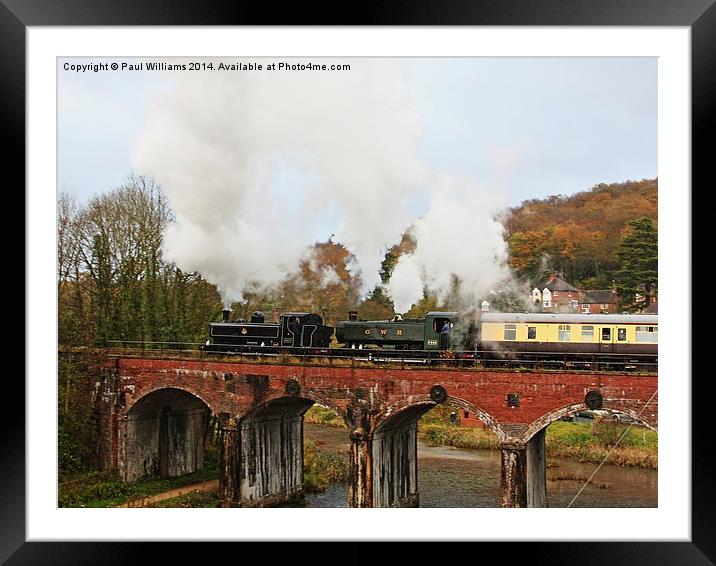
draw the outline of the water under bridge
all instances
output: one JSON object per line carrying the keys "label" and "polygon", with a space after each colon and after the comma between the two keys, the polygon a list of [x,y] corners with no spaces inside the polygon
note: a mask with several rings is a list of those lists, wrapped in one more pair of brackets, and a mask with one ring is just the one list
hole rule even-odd
{"label": "water under bridge", "polygon": [[303,493],[303,415],[315,402],[331,409],[345,421],[350,442],[348,507],[403,507],[419,505],[417,477],[417,420],[435,405],[448,401],[482,420],[498,437],[502,456],[501,507],[546,507],[545,428],[552,422],[576,411],[599,408],[621,412],[656,430],[657,426],[657,373],[509,368],[462,367],[443,360],[423,365],[401,361],[384,362],[327,357],[265,356],[218,357],[196,352],[104,352],[94,358],[98,376],[95,388],[101,426],[104,468],[117,470],[126,482],[150,473],[173,476],[191,473],[202,466],[204,430],[210,413],[220,422],[220,500],[223,507],[275,505],[295,498]]}

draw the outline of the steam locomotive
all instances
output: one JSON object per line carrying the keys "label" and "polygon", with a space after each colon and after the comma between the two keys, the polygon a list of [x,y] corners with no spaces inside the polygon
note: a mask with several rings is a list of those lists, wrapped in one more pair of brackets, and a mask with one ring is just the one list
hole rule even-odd
{"label": "steam locomotive", "polygon": [[[228,321],[229,311],[224,311],[223,321],[209,323],[210,339],[203,349],[227,353],[258,352],[270,353],[291,352],[327,355],[356,356],[376,353],[385,358],[397,357],[418,359],[451,358],[466,360],[519,360],[538,363],[553,361],[562,364],[592,366],[598,360],[602,364],[656,367],[658,347],[658,315],[610,314],[481,313],[467,318],[456,312],[433,311],[420,318],[403,319],[399,314],[388,320],[359,321],[356,311],[350,311],[348,320],[338,321],[335,328],[323,324],[322,316],[313,313],[295,312],[281,314],[278,322],[266,322],[263,313],[255,312],[248,323],[244,320]],[[331,347],[335,329],[336,347]]]}
{"label": "steam locomotive", "polygon": [[328,348],[334,331],[333,327],[324,325],[322,317],[314,313],[294,312],[281,314],[277,323],[265,322],[265,315],[258,311],[253,313],[249,322],[242,320],[228,321],[230,310],[224,310],[222,322],[211,322],[209,329],[210,340],[206,345],[206,349],[232,352],[232,346],[282,348]]}

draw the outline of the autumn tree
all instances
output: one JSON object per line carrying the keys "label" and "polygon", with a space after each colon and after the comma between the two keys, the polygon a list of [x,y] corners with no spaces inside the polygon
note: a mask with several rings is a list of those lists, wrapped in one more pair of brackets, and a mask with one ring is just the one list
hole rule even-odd
{"label": "autumn tree", "polygon": [[643,217],[628,223],[627,227],[623,234],[618,251],[619,263],[619,269],[616,273],[616,286],[619,293],[622,308],[629,310],[641,310],[649,306],[652,291],[656,293],[658,286],[658,235],[657,228],[651,219]]}
{"label": "autumn tree", "polygon": [[567,280],[582,288],[608,288],[619,267],[617,252],[620,245],[620,235],[627,223],[643,216],[656,221],[658,204],[658,184],[656,179],[620,183],[595,185],[591,190],[580,192],[568,197],[559,195],[525,201],[518,207],[509,209],[503,218],[511,265],[520,279],[537,285],[550,272],[562,272]]}
{"label": "autumn tree", "polygon": [[360,320],[386,320],[392,318],[394,314],[394,306],[392,301],[386,294],[382,286],[377,286],[371,293],[357,308],[358,316]]}

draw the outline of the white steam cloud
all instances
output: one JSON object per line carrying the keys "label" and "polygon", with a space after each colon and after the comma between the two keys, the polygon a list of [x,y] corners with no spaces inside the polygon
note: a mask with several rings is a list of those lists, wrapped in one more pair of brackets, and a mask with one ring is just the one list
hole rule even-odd
{"label": "white steam cloud", "polygon": [[407,195],[427,179],[428,169],[416,155],[421,132],[418,114],[412,111],[397,63],[385,60],[352,60],[350,72],[275,71],[179,73],[171,75],[174,87],[151,105],[148,124],[133,148],[133,163],[142,173],[152,175],[164,188],[177,218],[165,235],[165,256],[187,271],[197,270],[220,287],[227,301],[241,299],[244,286],[251,281],[263,286],[279,282],[285,274],[296,267],[307,246],[312,245],[327,213],[337,214],[338,228],[327,227],[355,256],[354,274],[361,275],[364,294],[380,283],[379,270],[386,248],[397,242],[410,220],[406,212]]}
{"label": "white steam cloud", "polygon": [[432,194],[427,213],[416,221],[411,232],[417,241],[414,253],[400,257],[386,288],[394,302],[396,312],[404,313],[423,296],[424,287],[436,294],[439,302],[443,302],[451,291],[454,274],[461,280],[460,291],[464,302],[474,307],[498,284],[509,277],[506,246],[503,237],[504,227],[494,218],[501,207],[495,197],[476,184],[461,181],[443,172],[439,178],[435,189]]}
{"label": "white steam cloud", "polygon": [[[417,241],[415,252],[400,259],[387,286],[398,313],[406,311],[421,298],[425,285],[443,299],[449,291],[453,273],[461,279],[462,290],[479,298],[507,275],[503,228],[494,218],[499,204],[484,189],[444,174],[438,177],[426,214],[416,220],[408,214],[409,199],[419,190],[424,190],[433,174],[417,154],[421,136],[420,117],[414,112],[397,62],[388,60],[351,59],[346,61],[320,60],[326,64],[350,63],[350,71],[330,72],[241,71],[189,73],[169,73],[173,88],[151,102],[148,124],[133,147],[133,163],[141,173],[153,176],[165,190],[176,218],[165,234],[165,257],[187,271],[198,271],[220,287],[225,301],[242,300],[245,285],[271,286],[296,269],[309,246],[331,233],[354,255],[353,275],[360,275],[364,297],[380,282],[380,266],[385,253],[411,224]],[[338,278],[335,273],[324,273],[326,284]],[[264,66],[275,61],[262,59]]]}

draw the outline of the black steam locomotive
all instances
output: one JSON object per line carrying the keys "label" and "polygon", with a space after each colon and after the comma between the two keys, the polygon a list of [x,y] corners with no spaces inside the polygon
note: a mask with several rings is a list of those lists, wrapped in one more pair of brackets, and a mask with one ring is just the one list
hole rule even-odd
{"label": "black steam locomotive", "polygon": [[[265,315],[257,311],[252,314],[250,321],[240,320],[228,321],[230,310],[224,310],[222,322],[211,322],[209,328],[210,339],[205,346],[205,350],[223,351],[246,351],[256,348],[328,348],[335,328],[323,324],[323,318],[315,313],[295,312],[281,314],[278,322],[265,322]],[[237,350],[233,347],[242,347]]]}

